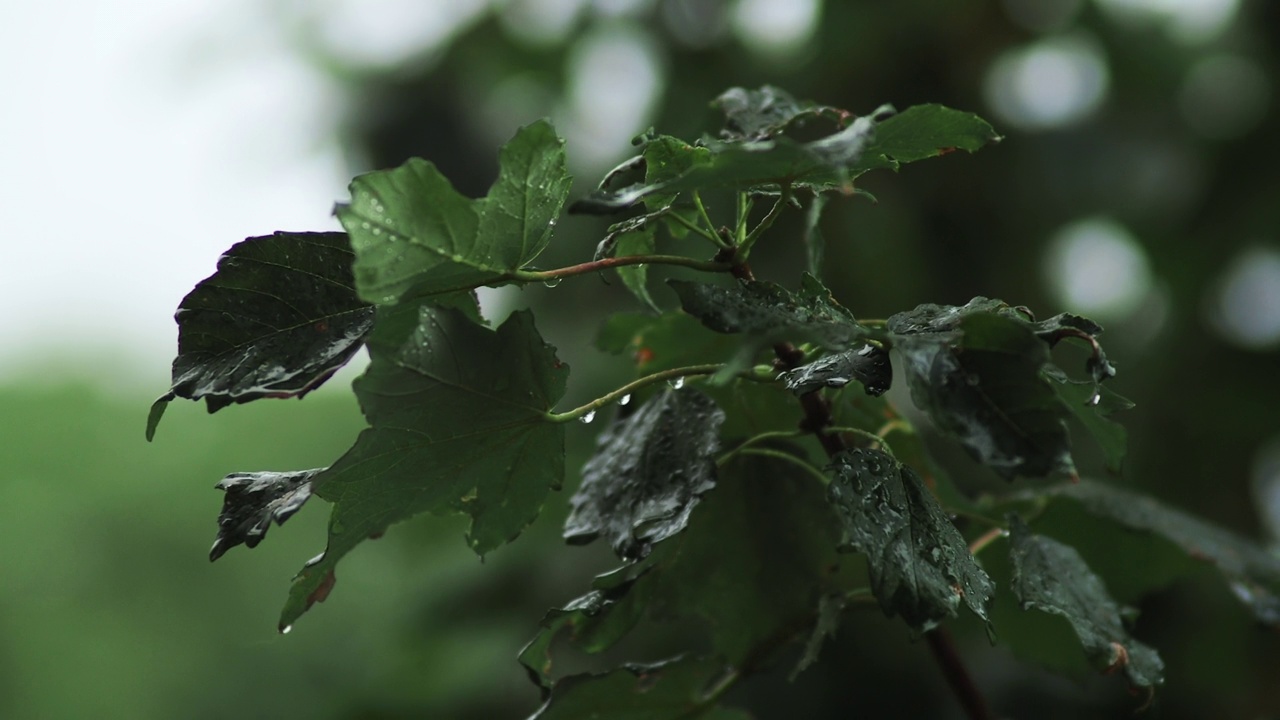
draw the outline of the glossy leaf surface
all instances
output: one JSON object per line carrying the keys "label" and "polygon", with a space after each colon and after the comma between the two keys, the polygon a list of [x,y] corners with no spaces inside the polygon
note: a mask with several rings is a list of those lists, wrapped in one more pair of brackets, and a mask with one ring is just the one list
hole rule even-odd
{"label": "glossy leaf surface", "polygon": [[652,398],[631,415],[612,424],[598,439],[596,454],[584,465],[582,486],[571,500],[572,510],[565,527],[564,536],[570,543],[587,543],[603,535],[622,559],[646,557],[652,545],[684,529],[699,498],[715,485],[715,459],[719,449],[719,433],[725,415],[708,396],[691,389],[666,391]]}
{"label": "glossy leaf surface", "polygon": [[210,552],[210,560],[216,560],[232,547],[243,544],[250,548],[256,547],[264,538],[272,522],[282,524],[300,509],[312,495],[312,480],[324,469],[312,469],[307,471],[234,473],[227,476],[215,486],[225,492],[223,507],[218,519],[219,531]]}
{"label": "glossy leaf surface", "polygon": [[815,361],[784,373],[780,377],[788,389],[800,396],[823,387],[840,388],[855,380],[862,384],[867,394],[874,396],[881,395],[889,389],[892,383],[892,367],[887,350],[868,343],[859,348],[824,356]]}
{"label": "glossy leaf surface", "polygon": [[337,207],[336,213],[349,234],[356,255],[355,274],[360,296],[371,303],[388,304],[415,296],[439,295],[493,282],[531,262],[548,245],[571,183],[566,168],[562,141],[548,122],[540,121],[520,129],[499,152],[500,175],[485,198],[472,200],[459,194],[431,162],[415,158],[397,168],[360,175],[351,184],[351,203]]}
{"label": "glossy leaf surface", "polygon": [[1097,482],[1083,481],[1079,483],[1056,486],[1049,493],[1077,501],[1088,512],[1108,519],[1130,529],[1153,533],[1172,542],[1192,557],[1213,563],[1228,581],[1235,596],[1250,609],[1260,622],[1280,628],[1280,559],[1250,540],[1144,495]]}
{"label": "glossy leaf surface", "polygon": [[1014,514],[1010,519],[1010,554],[1013,569],[1012,588],[1024,610],[1030,609],[1061,616],[1070,623],[1091,663],[1099,670],[1122,670],[1133,686],[1148,687],[1163,683],[1163,662],[1155,650],[1131,637],[1122,620],[1125,610],[1112,599],[1102,581],[1088,566],[1076,550],[1053,539],[1034,533]]}
{"label": "glossy leaf surface", "polygon": [[458,310],[430,305],[403,304],[380,312],[378,327],[369,339],[372,361],[368,370],[355,383],[355,391],[371,427],[361,433],[354,447],[314,481],[315,493],[334,504],[329,525],[329,545],[322,559],[304,569],[295,580],[280,624],[287,626],[308,608],[308,598],[345,554],[370,535],[382,533],[389,525],[420,513],[465,512],[472,520],[467,542],[480,555],[514,538],[538,513],[549,490],[560,487],[563,475],[564,425],[545,421],[545,415],[563,395],[568,370],[539,335],[528,312],[515,313],[496,331],[477,325]]}
{"label": "glossy leaf surface", "polygon": [[216,273],[198,284],[182,301],[175,316],[179,329],[178,354],[173,363],[171,391],[156,402],[148,419],[147,436],[151,440],[167,403],[176,397],[205,401],[210,413],[226,406],[266,397],[301,397],[321,384],[358,351],[373,323],[373,308],[356,296],[351,267],[353,256],[344,233],[281,233],[250,238],[233,246],[219,261]]}
{"label": "glossy leaf surface", "polygon": [[959,531],[915,472],[878,450],[852,450],[833,458],[828,496],[843,525],[843,547],[866,554],[871,577],[872,589],[887,616],[900,615],[913,629],[928,630],[944,619],[955,615],[962,602],[984,621],[995,585],[976,563]]}
{"label": "glossy leaf surface", "polygon": [[686,313],[698,318],[709,329],[722,333],[741,333],[756,337],[765,342],[784,340],[811,340],[833,349],[843,349],[867,333],[858,323],[852,313],[835,301],[830,292],[813,276],[805,274],[799,291],[793,292],[768,281],[740,281],[733,286],[677,280],[668,281],[676,292]]}

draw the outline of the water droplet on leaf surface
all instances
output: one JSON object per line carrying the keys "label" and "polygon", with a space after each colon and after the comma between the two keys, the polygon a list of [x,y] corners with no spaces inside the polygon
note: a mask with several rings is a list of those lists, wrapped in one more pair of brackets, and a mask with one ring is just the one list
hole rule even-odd
{"label": "water droplet on leaf surface", "polygon": [[594,419],[596,415],[596,411],[592,410],[587,413],[579,418],[579,421],[585,424],[591,423]]}

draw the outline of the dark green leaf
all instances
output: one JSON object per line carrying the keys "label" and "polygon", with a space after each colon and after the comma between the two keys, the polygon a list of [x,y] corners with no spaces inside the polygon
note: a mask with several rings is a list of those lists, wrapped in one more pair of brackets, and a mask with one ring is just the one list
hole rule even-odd
{"label": "dark green leaf", "polygon": [[736,667],[766,661],[776,649],[795,639],[807,639],[818,617],[822,597],[851,590],[848,565],[835,550],[840,535],[836,519],[815,479],[791,464],[753,456],[749,461],[735,461],[723,468],[719,483],[694,510],[688,528],[657,545],[648,558],[628,570],[635,582],[621,598],[601,612],[624,626],[645,614],[655,619],[700,618],[708,624],[714,648]]}
{"label": "dark green leaf", "polygon": [[956,110],[937,104],[925,104],[912,107],[879,123],[876,129],[875,140],[866,153],[867,158],[891,158],[895,169],[898,163],[908,163],[949,153],[957,149],[975,152],[988,144],[1002,139],[987,122],[973,114]]}
{"label": "dark green leaf", "polygon": [[1049,367],[1044,372],[1063,405],[1072,412],[1103,450],[1107,467],[1114,472],[1120,471],[1127,449],[1127,430],[1109,417],[1115,412],[1132,408],[1133,403],[1095,382],[1073,381],[1056,368]]}
{"label": "dark green leaf", "polygon": [[829,355],[780,375],[787,387],[797,395],[803,395],[823,387],[840,388],[855,380],[862,384],[867,395],[878,396],[887,391],[892,384],[892,369],[888,352],[880,347],[868,344],[859,348]]}
{"label": "dark green leaf", "polygon": [[788,679],[792,682],[801,673],[817,661],[822,645],[828,636],[834,636],[839,626],[840,618],[846,606],[846,601],[844,595],[827,595],[820,599],[817,617],[811,634],[800,659],[790,673]]}
{"label": "dark green leaf", "polygon": [[344,233],[281,233],[250,238],[233,246],[219,261],[216,273],[198,284],[182,301],[175,317],[179,327],[178,355],[173,363],[171,391],[156,402],[148,417],[147,438],[152,439],[167,402],[176,397],[205,401],[210,413],[226,406],[266,397],[301,397],[321,384],[358,351],[373,322],[373,308],[356,296],[351,269],[352,253]]}
{"label": "dark green leaf", "polygon": [[1083,481],[1054,487],[1048,493],[1073,499],[1089,512],[1135,530],[1153,533],[1174,543],[1193,558],[1210,562],[1217,567],[1228,581],[1234,594],[1247,605],[1261,622],[1280,627],[1280,559],[1245,538],[1176,509],[1164,505],[1152,498],[1101,483]]}
{"label": "dark green leaf", "polygon": [[638,605],[631,605],[632,612],[614,611],[618,600],[629,592],[634,582],[633,578],[627,577],[625,568],[599,577],[595,583],[596,589],[563,607],[549,610],[542,620],[539,632],[521,651],[518,658],[533,682],[543,688],[545,694],[552,684],[552,660],[550,652],[552,642],[559,632],[567,630],[575,647],[590,653],[597,653],[609,648],[633,628],[640,617]]}
{"label": "dark green leaf", "polygon": [[554,685],[546,702],[529,720],[683,720],[694,718],[709,720],[749,720],[750,716],[742,712],[717,707],[720,684],[734,681],[733,671],[714,660],[686,657],[648,665],[627,665],[602,675],[577,675],[564,678]]}
{"label": "dark green leaf", "polygon": [[687,390],[669,390],[652,398],[629,417],[617,421],[600,436],[596,453],[583,468],[583,484],[571,501],[573,509],[565,525],[565,538],[573,544],[587,543],[604,534],[622,559],[641,558],[649,554],[652,544],[683,530],[701,495],[715,486],[715,457],[719,450],[719,431],[726,415],[703,393]]}
{"label": "dark green leaf", "polygon": [[460,195],[432,163],[415,157],[396,169],[366,173],[351,182],[351,204],[338,206],[336,213],[349,234],[356,254],[355,274],[360,296],[371,302],[388,305],[411,297],[443,294],[496,281],[534,260],[548,244],[570,186],[562,142],[548,122],[542,120],[520,129],[499,153],[500,175],[485,198],[473,200]]}
{"label": "dark green leaf", "polygon": [[831,349],[844,349],[867,333],[848,310],[835,301],[830,292],[814,277],[805,273],[800,291],[794,293],[774,283],[763,281],[742,281],[732,286],[671,279],[668,284],[676,291],[685,311],[702,321],[706,327],[720,333],[744,333],[758,338],[764,343],[785,340],[811,340]]}
{"label": "dark green leaf", "polygon": [[878,450],[852,450],[833,458],[828,495],[844,526],[843,546],[867,555],[873,591],[887,616],[900,614],[911,627],[924,632],[946,617],[955,616],[961,601],[985,621],[995,585],[977,564],[958,530],[915,472]]}
{"label": "dark green leaf", "polygon": [[210,552],[210,561],[216,560],[232,547],[243,544],[250,548],[255,547],[264,539],[272,521],[282,524],[305,504],[312,492],[312,479],[324,469],[315,469],[307,471],[235,473],[227,476],[215,486],[225,492],[223,507],[218,519],[219,531]]}
{"label": "dark green leaf", "polygon": [[825,240],[819,225],[821,214],[825,206],[828,196],[816,192],[807,209],[802,239],[805,246],[808,272],[815,277],[821,277],[822,268],[825,257]]}
{"label": "dark green leaf", "polygon": [[[643,264],[617,266],[616,271],[623,283],[637,299],[656,312],[662,312],[649,294],[647,286],[647,265]],[[652,254],[656,249],[655,228],[650,226],[643,230],[627,233],[619,239],[616,245],[616,253],[621,256]]]}
{"label": "dark green leaf", "polygon": [[775,86],[766,85],[752,91],[739,87],[729,88],[712,103],[725,114],[725,124],[721,134],[725,139],[744,140],[766,139],[779,133],[792,124],[823,116],[838,119],[845,114],[837,109],[798,101],[785,91]]}
{"label": "dark green leaf", "polygon": [[428,305],[403,304],[380,311],[377,328],[369,339],[372,363],[354,387],[371,427],[362,432],[354,447],[314,481],[315,493],[334,504],[329,526],[329,544],[324,556],[298,574],[283,613],[282,626],[288,626],[309,607],[313,593],[330,579],[335,563],[367,537],[383,532],[389,525],[419,513],[463,512],[473,518],[467,541],[481,555],[516,537],[537,515],[548,491],[559,487],[563,477],[564,425],[545,421],[545,415],[563,395],[568,371],[538,334],[529,312],[514,313],[496,332],[476,324],[459,311]]}
{"label": "dark green leaf", "polygon": [[1163,663],[1156,651],[1132,638],[1125,628],[1121,618],[1127,612],[1110,597],[1103,583],[1073,548],[1046,537],[1033,534],[1017,515],[1010,515],[1010,554],[1013,566],[1012,587],[1024,610],[1032,609],[1065,617],[1072,627],[1092,664],[1100,670],[1122,670],[1133,686],[1149,687],[1163,683]]}
{"label": "dark green leaf", "polygon": [[1053,474],[1075,474],[1065,420],[1067,411],[1041,370],[1049,363],[1048,346],[1038,338],[1026,322],[1010,316],[1012,309],[971,311],[974,302],[964,308],[950,308],[934,314],[916,312],[908,318],[898,314],[889,319],[892,343],[901,353],[913,400],[940,429],[957,439],[973,457],[1008,479],[1018,475],[1037,477]]}
{"label": "dark green leaf", "polygon": [[595,345],[602,351],[618,354],[627,353],[635,360],[637,374],[647,374],[688,365],[718,362],[733,353],[737,346],[735,340],[722,334],[711,332],[696,319],[686,314],[673,312],[657,316],[649,314],[618,313],[609,317],[602,326]]}

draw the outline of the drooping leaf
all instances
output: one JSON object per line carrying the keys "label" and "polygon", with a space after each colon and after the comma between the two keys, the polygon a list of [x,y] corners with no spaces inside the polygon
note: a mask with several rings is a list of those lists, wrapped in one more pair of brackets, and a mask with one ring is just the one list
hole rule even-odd
{"label": "drooping leaf", "polygon": [[824,356],[817,360],[780,375],[788,389],[798,395],[806,394],[823,387],[840,388],[855,380],[862,384],[867,395],[878,396],[887,391],[892,384],[892,368],[887,351],[875,345],[866,344],[859,348]]}
{"label": "drooping leaf", "polygon": [[563,532],[569,543],[588,543],[603,534],[622,559],[642,558],[648,554],[652,545],[684,529],[700,496],[715,486],[715,460],[719,447],[719,430],[726,416],[709,397],[695,390],[669,390],[655,396],[627,418],[618,420],[599,437],[597,451],[583,469],[583,484],[571,500],[572,510]]}
{"label": "drooping leaf", "polygon": [[725,114],[725,122],[721,134],[725,139],[740,140],[753,140],[766,139],[780,133],[790,125],[825,116],[834,119],[840,119],[845,113],[834,108],[798,101],[783,89],[769,84],[753,90],[736,87],[726,90],[711,103]]}
{"label": "drooping leaf", "polygon": [[413,297],[437,295],[496,281],[534,260],[550,241],[554,226],[568,193],[571,180],[567,172],[563,142],[545,119],[521,128],[501,150],[499,176],[486,197],[473,200],[460,195],[430,161],[414,158],[395,169],[366,173],[351,182],[351,203],[337,206],[336,214],[349,234],[356,255],[355,276],[360,296],[372,303],[389,304]]}
{"label": "drooping leaf", "polygon": [[1033,534],[1017,515],[1010,515],[1010,554],[1013,569],[1012,588],[1024,610],[1031,609],[1064,617],[1071,625],[1092,664],[1099,670],[1122,670],[1133,686],[1151,687],[1163,683],[1163,662],[1155,650],[1131,637],[1122,620],[1125,610],[1112,599],[1100,578],[1092,572],[1076,550],[1053,539]]}
{"label": "drooping leaf", "polygon": [[176,397],[205,401],[210,412],[263,397],[301,397],[321,384],[357,352],[373,323],[373,308],[356,296],[351,267],[353,255],[344,233],[281,233],[248,239],[233,246],[220,258],[216,272],[198,284],[182,301],[175,316],[179,329],[178,354],[173,363],[171,391],[153,404],[147,427],[147,440],[152,439],[167,403]]}
{"label": "drooping leaf", "polygon": [[820,193],[815,193],[806,210],[805,221],[802,240],[806,250],[807,268],[809,273],[815,277],[821,277],[822,270],[825,258],[825,239],[821,231],[819,223],[828,196]]}
{"label": "drooping leaf", "polygon": [[822,645],[829,635],[833,638],[839,626],[840,617],[846,606],[845,595],[827,595],[820,598],[817,616],[811,635],[805,645],[804,652],[788,676],[789,681],[793,681],[805,670],[817,661]]}
{"label": "drooping leaf", "polygon": [[1075,474],[1065,419],[1068,412],[1042,371],[1050,360],[1048,347],[1027,324],[1005,311],[970,310],[968,306],[933,314],[891,317],[888,324],[894,346],[900,351],[913,400],[941,430],[955,438],[975,458],[1009,480],[1017,475],[1040,477],[1052,474]]}
{"label": "drooping leaf", "polygon": [[856,449],[833,458],[828,498],[842,521],[844,536],[841,546],[867,555],[872,589],[887,616],[898,614],[913,628],[926,632],[944,619],[955,615],[962,602],[984,621],[994,589],[992,581],[976,563],[960,533],[915,472],[881,451]]}
{"label": "drooping leaf", "polygon": [[370,535],[382,533],[389,525],[420,513],[464,512],[472,518],[467,542],[481,555],[516,537],[537,515],[548,491],[559,487],[563,477],[564,425],[545,421],[545,415],[563,395],[568,371],[538,334],[529,312],[514,313],[496,332],[474,323],[459,311],[431,304],[405,304],[381,310],[377,327],[369,340],[372,362],[354,387],[370,426],[344,456],[314,480],[315,494],[333,503],[328,546],[323,558],[303,569],[294,582],[280,625],[288,626],[309,607],[308,598],[345,554]]}
{"label": "drooping leaf", "polygon": [[[721,480],[693,511],[687,529],[659,543],[646,559],[608,578],[602,590],[629,581],[624,594],[604,606],[588,625],[594,630],[605,627],[631,627],[639,619],[700,619],[707,624],[714,649],[736,667],[767,660],[774,650],[794,640],[805,641],[818,618],[822,597],[851,591],[850,564],[836,550],[840,529],[818,483],[794,465],[769,458],[750,457],[748,461],[733,461],[721,470]],[[750,547],[752,552],[730,550]]]}
{"label": "drooping leaf", "polygon": [[[647,285],[647,265],[643,264],[618,266],[615,270],[626,288],[642,303],[656,312],[661,312],[649,293]],[[625,234],[616,243],[616,252],[620,256],[652,254],[656,249],[655,229],[652,225],[642,230]]]}
{"label": "drooping leaf", "polygon": [[242,543],[252,549],[264,539],[272,521],[282,524],[300,509],[312,494],[312,479],[324,469],[312,469],[307,471],[234,473],[225,477],[216,487],[225,492],[223,507],[218,519],[219,530],[210,552],[210,561],[216,560],[228,550]]}
{"label": "drooping leaf", "polygon": [[733,681],[732,670],[716,660],[683,657],[648,665],[628,664],[605,674],[569,676],[556,683],[545,703],[529,720],[593,720],[605,718],[644,720],[683,720],[694,717],[707,720],[751,720],[748,714],[718,706],[718,684]]}
{"label": "drooping leaf", "polygon": [[1251,610],[1258,620],[1269,625],[1280,627],[1280,559],[1248,539],[1174,508],[1169,507],[1150,497],[1105,484],[1086,480],[1078,483],[1066,484],[1049,489],[1047,493],[1072,499],[1088,512],[1108,519],[1130,529],[1152,533],[1171,541],[1193,558],[1212,563],[1226,578],[1235,596]]}

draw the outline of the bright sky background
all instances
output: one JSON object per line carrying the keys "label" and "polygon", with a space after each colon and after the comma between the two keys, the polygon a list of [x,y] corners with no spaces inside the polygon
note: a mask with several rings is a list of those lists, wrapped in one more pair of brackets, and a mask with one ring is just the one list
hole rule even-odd
{"label": "bright sky background", "polygon": [[214,270],[218,255],[242,238],[278,230],[324,230],[338,227],[329,215],[332,203],[345,196],[346,169],[329,131],[337,90],[293,57],[255,10],[271,4],[242,0],[81,0],[61,3],[20,3],[6,8],[6,21],[0,25],[0,71],[5,95],[0,117],[0,193],[7,207],[0,284],[0,378],[62,358],[77,366],[100,363],[163,392],[177,341],[172,315],[184,293]]}

